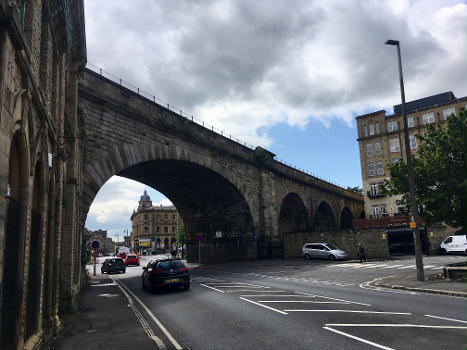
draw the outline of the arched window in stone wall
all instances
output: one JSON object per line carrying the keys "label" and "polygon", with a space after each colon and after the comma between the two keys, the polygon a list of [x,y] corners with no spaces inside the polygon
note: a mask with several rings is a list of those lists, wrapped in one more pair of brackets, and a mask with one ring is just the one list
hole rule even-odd
{"label": "arched window in stone wall", "polygon": [[30,230],[29,251],[28,276],[27,298],[26,311],[26,327],[25,340],[38,331],[38,326],[40,305],[41,285],[42,263],[43,254],[42,247],[43,233],[44,197],[44,170],[40,160],[36,165],[34,175],[33,194],[32,202]]}
{"label": "arched window in stone wall", "polygon": [[16,348],[18,335],[21,304],[21,290],[23,262],[24,257],[23,252],[23,247],[25,239],[25,227],[26,217],[25,206],[27,195],[27,177],[28,171],[27,166],[26,147],[19,132],[13,137],[13,139],[10,150],[8,179],[6,203],[6,219],[3,258],[2,289],[1,311],[0,348],[4,349],[9,348]]}

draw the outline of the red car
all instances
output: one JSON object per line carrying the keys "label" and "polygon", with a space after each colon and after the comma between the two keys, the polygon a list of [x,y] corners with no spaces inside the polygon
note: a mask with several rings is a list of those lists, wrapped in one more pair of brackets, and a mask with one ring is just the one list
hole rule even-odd
{"label": "red car", "polygon": [[140,266],[139,257],[137,255],[133,254],[128,254],[130,255],[127,255],[124,261],[125,265],[127,265],[127,266],[131,264]]}

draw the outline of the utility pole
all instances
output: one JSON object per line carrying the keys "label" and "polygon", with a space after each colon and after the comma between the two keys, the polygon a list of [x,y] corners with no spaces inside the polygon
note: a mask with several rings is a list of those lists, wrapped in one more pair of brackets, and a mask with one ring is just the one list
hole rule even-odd
{"label": "utility pole", "polygon": [[397,47],[398,61],[399,70],[400,88],[404,129],[405,151],[406,155],[408,179],[409,185],[410,203],[411,219],[410,226],[413,230],[415,255],[417,272],[417,279],[420,281],[425,281],[423,263],[423,258],[421,248],[421,242],[418,214],[418,207],[415,192],[415,187],[414,178],[411,155],[410,144],[407,122],[407,115],[405,101],[405,95],[403,79],[401,58],[399,41],[393,40],[387,40],[385,44],[389,45],[393,45]]}

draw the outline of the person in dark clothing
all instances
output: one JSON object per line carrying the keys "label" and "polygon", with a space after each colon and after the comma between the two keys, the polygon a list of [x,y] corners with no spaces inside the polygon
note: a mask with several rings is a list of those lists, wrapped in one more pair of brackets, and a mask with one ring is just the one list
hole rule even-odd
{"label": "person in dark clothing", "polygon": [[362,244],[358,243],[358,254],[360,261],[360,263],[368,261],[366,259],[366,255],[364,249],[361,245]]}

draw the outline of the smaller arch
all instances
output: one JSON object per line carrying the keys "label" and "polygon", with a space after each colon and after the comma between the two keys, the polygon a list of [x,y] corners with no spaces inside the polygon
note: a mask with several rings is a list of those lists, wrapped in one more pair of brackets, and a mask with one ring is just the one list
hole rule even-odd
{"label": "smaller arch", "polygon": [[320,231],[329,230],[333,230],[337,229],[337,226],[334,214],[330,205],[325,201],[321,202],[316,211],[314,222],[314,226],[316,230],[322,230]]}
{"label": "smaller arch", "polygon": [[279,216],[279,232],[283,234],[284,233],[303,232],[310,231],[311,226],[307,210],[302,200],[298,194],[294,193],[290,193],[283,199]]}
{"label": "smaller arch", "polygon": [[350,229],[352,228],[352,224],[353,216],[349,208],[348,207],[344,207],[341,212],[340,221],[340,229]]}

